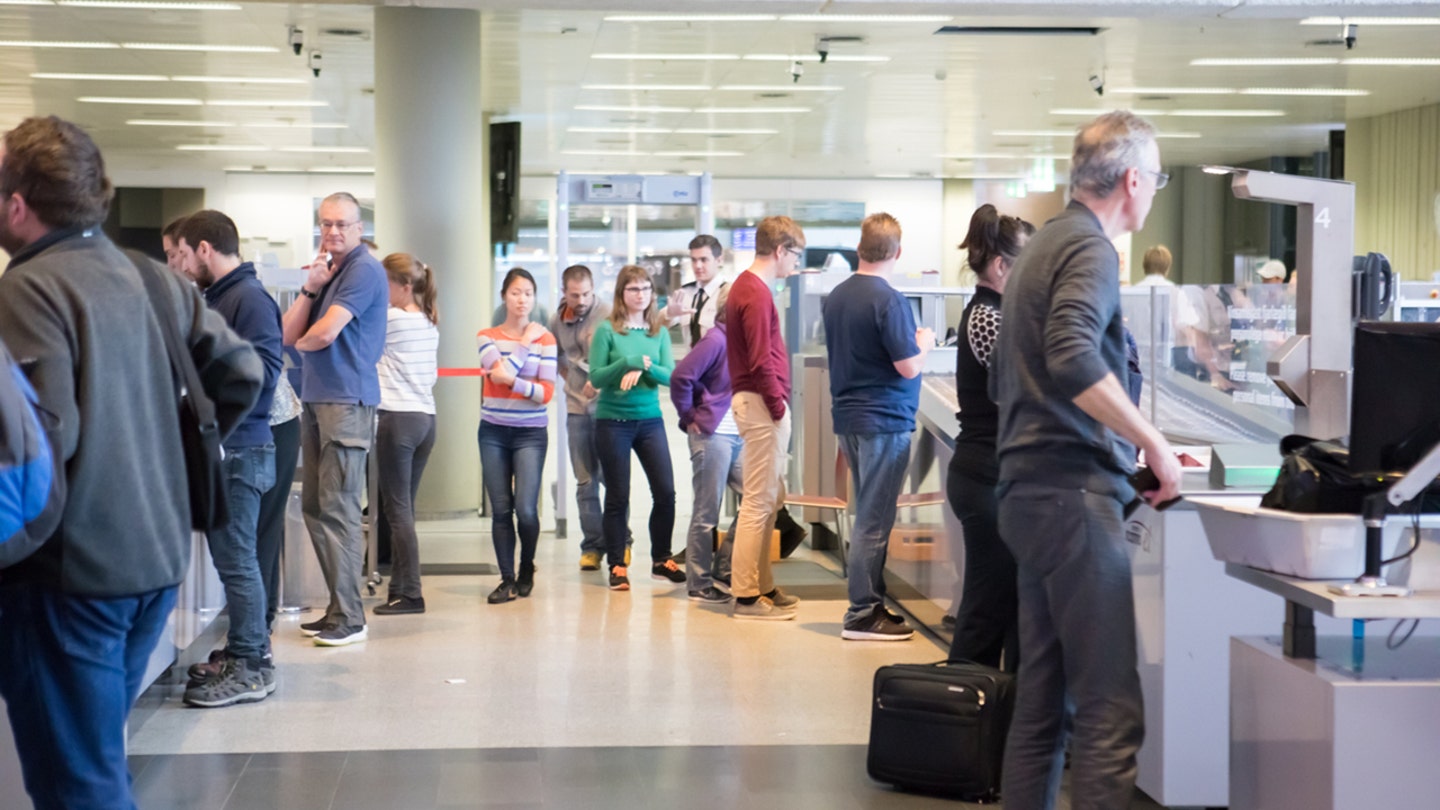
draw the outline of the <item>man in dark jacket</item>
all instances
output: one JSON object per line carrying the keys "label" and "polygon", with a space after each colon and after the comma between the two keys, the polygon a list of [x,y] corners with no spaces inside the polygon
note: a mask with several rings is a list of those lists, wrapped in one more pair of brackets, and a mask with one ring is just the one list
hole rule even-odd
{"label": "man in dark jacket", "polygon": [[224,586],[229,622],[226,652],[208,671],[202,668],[185,692],[184,701],[191,706],[210,708],[263,700],[277,688],[266,625],[267,596],[257,553],[257,530],[261,499],[275,483],[275,447],[269,423],[269,413],[282,364],[281,325],[279,307],[260,282],[254,265],[240,259],[238,230],[231,219],[219,211],[203,210],[180,222],[176,248],[182,272],[197,283],[209,308],[221,314],[231,329],[251,344],[264,363],[265,379],[261,394],[250,413],[224,442],[224,471],[228,520],[225,525],[206,534],[215,568]]}
{"label": "man in dark jacket", "polygon": [[1114,112],[1088,123],[1076,136],[1071,169],[1072,203],[1028,241],[1008,280],[989,391],[999,407],[999,530],[1016,561],[1022,665],[1017,680],[1017,705],[1007,741],[1002,786],[1005,806],[1014,810],[1047,810],[1055,805],[1062,774],[1067,699],[1073,703],[1071,806],[1079,810],[1105,810],[1130,806],[1143,723],[1129,557],[1123,533],[1122,506],[1136,494],[1127,482],[1139,446],[1161,485],[1147,496],[1153,504],[1177,495],[1181,470],[1167,442],[1127,398],[1125,340],[1118,285],[1118,255],[1112,239],[1141,228],[1157,191],[1166,184],[1153,127],[1129,112]]}
{"label": "man in dark jacket", "polygon": [[[0,245],[13,257],[0,282],[0,335],[35,387],[41,404],[58,423],[52,441],[64,465],[68,495],[61,526],[35,554],[0,573],[0,693],[6,700],[28,792],[37,808],[133,808],[125,755],[125,723],[190,561],[191,542],[188,486],[177,409],[177,392],[158,318],[174,319],[216,407],[223,435],[228,434],[253,407],[264,375],[254,351],[205,306],[194,288],[152,261],[133,262],[99,231],[114,192],[98,149],[82,129],[53,117],[28,119],[4,135],[0,153]],[[152,302],[140,273],[156,273],[166,294]]]}

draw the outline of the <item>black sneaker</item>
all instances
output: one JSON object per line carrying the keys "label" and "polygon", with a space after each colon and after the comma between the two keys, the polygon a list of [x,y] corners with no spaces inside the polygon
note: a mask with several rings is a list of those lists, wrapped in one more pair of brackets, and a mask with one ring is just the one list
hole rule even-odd
{"label": "black sneaker", "polygon": [[368,627],[363,625],[356,627],[335,625],[323,631],[314,637],[314,643],[318,646],[345,646],[366,641],[368,637]]}
{"label": "black sneaker", "polygon": [[330,621],[328,614],[314,621],[300,624],[300,630],[302,634],[307,637],[313,637],[318,635],[325,630],[333,626],[334,623]]}
{"label": "black sneaker", "polygon": [[230,659],[225,662],[220,676],[186,689],[183,699],[187,705],[205,708],[214,708],[263,700],[269,695],[261,670],[253,668],[243,659]]}
{"label": "black sneaker", "polygon": [[672,558],[652,564],[652,578],[677,584],[686,582],[686,574],[678,567]]}
{"label": "black sneaker", "polygon": [[519,569],[516,582],[516,589],[519,597],[529,597],[533,590],[535,567],[533,563],[526,563],[522,562]]}
{"label": "black sneaker", "polygon": [[609,587],[611,590],[624,591],[630,590],[630,585],[627,568],[623,566],[612,566],[610,570],[609,581]]}
{"label": "black sneaker", "polygon": [[701,590],[694,590],[688,591],[688,600],[710,604],[726,604],[731,600],[731,596],[718,590],[712,586],[708,586]]}
{"label": "black sneaker", "polygon": [[729,576],[717,576],[712,577],[712,587],[724,593],[728,594],[732,593],[731,588],[731,581]]}
{"label": "black sneaker", "polygon": [[848,640],[893,641],[904,641],[913,637],[915,631],[904,623],[903,619],[895,617],[899,622],[892,620],[892,615],[882,608],[862,618],[845,624],[841,633],[842,638]]}
{"label": "black sneaker", "polygon": [[950,632],[954,632],[957,628],[957,618],[954,616],[946,613],[942,618],[941,624],[943,629]]}
{"label": "black sneaker", "polygon": [[516,583],[511,580],[502,580],[500,584],[491,592],[487,598],[488,604],[499,604],[511,601],[517,598],[517,592]]}
{"label": "black sneaker", "polygon": [[419,614],[425,612],[425,603],[423,598],[414,598],[398,596],[389,599],[383,604],[379,605],[372,609],[373,615],[386,615]]}

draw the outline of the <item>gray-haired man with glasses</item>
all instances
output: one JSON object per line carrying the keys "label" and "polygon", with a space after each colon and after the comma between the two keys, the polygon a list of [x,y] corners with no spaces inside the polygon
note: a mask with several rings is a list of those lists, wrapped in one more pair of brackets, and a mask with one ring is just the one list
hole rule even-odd
{"label": "gray-haired man with glasses", "polygon": [[379,261],[361,246],[363,226],[358,200],[342,191],[324,198],[318,210],[321,250],[311,265],[299,295],[283,318],[284,343],[302,352],[302,505],[305,520],[331,596],[325,615],[300,627],[321,646],[342,646],[367,640],[367,629],[359,588],[362,575],[361,492],[364,485],[366,455],[370,447],[375,410],[380,400],[377,366],[385,344],[389,290],[387,276]]}

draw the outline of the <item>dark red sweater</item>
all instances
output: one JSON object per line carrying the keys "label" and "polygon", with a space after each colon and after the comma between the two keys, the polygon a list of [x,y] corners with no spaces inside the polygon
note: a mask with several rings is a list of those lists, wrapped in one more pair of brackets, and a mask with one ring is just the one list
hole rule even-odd
{"label": "dark red sweater", "polygon": [[789,360],[771,290],[759,276],[746,270],[731,284],[726,307],[727,337],[727,356],[733,392],[753,392],[761,395],[773,420],[778,421],[783,417],[791,391]]}

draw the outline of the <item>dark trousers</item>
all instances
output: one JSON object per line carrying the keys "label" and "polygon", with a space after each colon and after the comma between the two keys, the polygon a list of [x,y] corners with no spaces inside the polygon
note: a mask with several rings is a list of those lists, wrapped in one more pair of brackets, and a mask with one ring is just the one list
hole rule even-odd
{"label": "dark trousers", "polygon": [[126,758],[125,724],[140,690],[147,665],[176,602],[176,586],[135,596],[112,598],[75,597],[36,583],[16,582],[0,586],[0,692],[6,703],[27,790],[37,810],[134,810]]}
{"label": "dark trousers", "polygon": [[519,540],[521,566],[533,566],[540,528],[538,505],[544,461],[548,446],[547,430],[543,427],[515,427],[499,425],[481,421],[478,435],[482,466],[482,478],[492,514],[492,535],[499,571],[503,581],[516,581],[515,554],[517,534]]}
{"label": "dark trousers", "polygon": [[950,661],[967,660],[993,667],[1003,666],[1006,671],[1015,672],[1019,660],[1018,607],[1015,559],[1001,539],[998,526],[998,502],[995,482],[975,477],[968,468],[965,457],[957,452],[947,469],[946,488],[949,505],[961,522],[965,552],[962,597],[949,655]]}
{"label": "dark trousers", "polygon": [[609,566],[624,566],[628,531],[626,520],[630,496],[631,466],[629,452],[633,449],[647,478],[653,501],[649,522],[652,562],[659,563],[670,558],[675,515],[675,492],[672,467],[663,419],[658,417],[652,419],[632,420],[597,419],[595,423],[600,463],[606,485],[604,504],[603,527]]}
{"label": "dark trousers", "polygon": [[1143,703],[1137,668],[1136,634],[1130,558],[1123,532],[1122,504],[1115,497],[1088,491],[1020,482],[1001,482],[998,522],[1002,538],[1015,556],[1018,574],[1020,642],[1025,660],[1017,675],[1017,701],[1005,753],[1001,790],[1007,810],[1048,810],[1055,807],[1062,776],[1068,711],[1071,760],[1070,789],[1072,810],[1116,810],[1130,807],[1137,770],[1136,754],[1144,737]]}
{"label": "dark trousers", "polygon": [[419,412],[395,412],[380,410],[378,414],[376,442],[379,506],[377,520],[385,527],[391,542],[391,575],[388,598],[406,597],[413,599],[422,598],[418,541],[415,528],[414,505],[421,479],[436,440],[436,416]]}
{"label": "dark trousers", "polygon": [[275,483],[261,499],[257,533],[256,552],[266,596],[265,627],[272,630],[280,599],[280,572],[281,554],[284,543],[284,523],[286,507],[293,482],[300,450],[300,418],[296,418],[271,427],[275,449]]}

